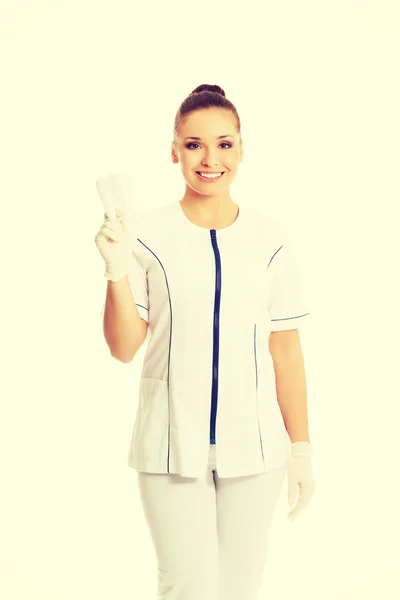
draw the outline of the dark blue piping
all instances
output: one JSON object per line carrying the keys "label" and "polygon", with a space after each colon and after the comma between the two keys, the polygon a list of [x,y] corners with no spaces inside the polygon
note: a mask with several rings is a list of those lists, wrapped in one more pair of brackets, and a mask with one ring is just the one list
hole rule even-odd
{"label": "dark blue piping", "polygon": [[[306,314],[299,315],[292,317],[285,318],[281,319],[271,319],[271,322],[274,321],[288,320],[289,319],[297,318],[309,315],[309,313],[304,313]],[[282,244],[281,246],[274,254],[270,260],[267,267],[268,268],[272,261],[275,256],[283,246]]]}
{"label": "dark blue piping", "polygon": [[143,305],[136,303],[136,305],[141,307],[148,311],[149,309],[148,308],[143,306]]}
{"label": "dark blue piping", "polygon": [[276,254],[280,251],[283,246],[282,244],[280,248],[278,248],[278,249],[271,258],[268,264],[267,268],[268,268]]}
{"label": "dark blue piping", "polygon": [[258,375],[257,362],[257,358],[256,341],[257,335],[256,330],[257,326],[255,323],[254,328],[254,347],[255,365],[256,383],[257,405],[257,418],[258,422],[259,434],[261,448],[263,459],[264,462],[264,457],[262,440],[259,421],[258,408]]}
{"label": "dark blue piping", "polygon": [[164,273],[167,287],[168,291],[169,302],[170,308],[170,338],[169,342],[168,365],[168,415],[169,413],[168,422],[168,446],[167,469],[167,473],[170,473],[170,468],[169,464],[170,456],[170,401],[169,403],[170,395],[169,387],[170,379],[170,361],[171,351],[172,329],[172,309],[170,293],[167,276],[164,268],[160,260],[151,249],[147,246],[138,238],[136,239],[149,250],[158,261]]}
{"label": "dark blue piping", "polygon": [[284,318],[280,319],[271,319],[271,321],[276,321],[287,320],[291,319],[298,318],[309,315],[309,313],[306,313],[304,314],[291,317]]}

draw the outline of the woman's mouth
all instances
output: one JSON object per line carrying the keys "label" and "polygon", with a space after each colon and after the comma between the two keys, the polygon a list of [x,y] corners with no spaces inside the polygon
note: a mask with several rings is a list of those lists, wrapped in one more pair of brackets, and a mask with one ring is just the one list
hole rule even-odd
{"label": "woman's mouth", "polygon": [[223,176],[225,172],[220,172],[222,173],[218,176],[215,174],[211,174],[207,177],[208,176],[203,176],[202,177],[201,172],[195,172],[202,181],[211,183],[212,182],[219,181]]}

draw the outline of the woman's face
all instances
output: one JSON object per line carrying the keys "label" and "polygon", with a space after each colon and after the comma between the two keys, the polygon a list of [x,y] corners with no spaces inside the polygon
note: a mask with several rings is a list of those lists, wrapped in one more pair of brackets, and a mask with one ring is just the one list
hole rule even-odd
{"label": "woman's face", "polygon": [[[179,134],[176,141],[172,142],[172,159],[174,163],[180,162],[182,173],[187,185],[191,196],[196,195],[219,196],[227,191],[236,174],[239,164],[243,157],[242,143],[239,135],[235,129],[236,122],[234,116],[227,110],[216,108],[198,110],[188,116],[186,121],[181,124]],[[225,172],[220,179],[211,183],[202,179],[196,172],[211,172]],[[228,136],[219,140],[219,136]],[[201,139],[189,139],[194,136]]]}

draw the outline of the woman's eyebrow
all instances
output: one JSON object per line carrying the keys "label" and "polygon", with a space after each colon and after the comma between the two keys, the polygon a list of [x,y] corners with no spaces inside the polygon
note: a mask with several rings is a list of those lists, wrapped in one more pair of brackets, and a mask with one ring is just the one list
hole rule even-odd
{"label": "woman's eyebrow", "polygon": [[[187,139],[202,140],[200,139],[202,138],[198,137],[189,136],[184,138],[185,140]],[[227,138],[228,137],[233,137],[231,138],[235,137],[231,135],[221,135],[223,136],[218,136],[217,139]]]}

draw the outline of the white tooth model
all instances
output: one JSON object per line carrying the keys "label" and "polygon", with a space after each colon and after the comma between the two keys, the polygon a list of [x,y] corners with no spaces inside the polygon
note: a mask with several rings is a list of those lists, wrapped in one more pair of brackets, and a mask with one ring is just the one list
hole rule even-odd
{"label": "white tooth model", "polygon": [[117,219],[116,210],[120,211],[127,219],[132,213],[132,177],[126,173],[117,173],[96,179],[96,188],[101,199],[104,210],[110,220]]}

